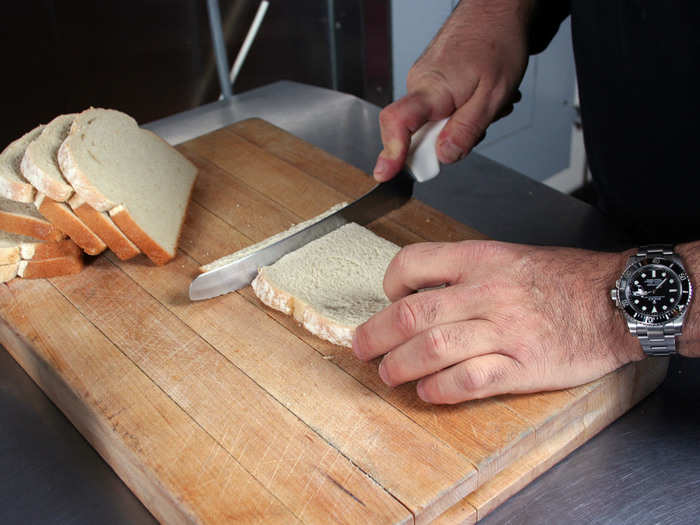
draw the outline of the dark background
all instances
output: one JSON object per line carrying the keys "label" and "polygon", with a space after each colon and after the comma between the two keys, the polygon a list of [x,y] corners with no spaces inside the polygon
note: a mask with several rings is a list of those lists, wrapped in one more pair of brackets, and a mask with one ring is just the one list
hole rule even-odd
{"label": "dark background", "polygon": [[[84,0],[26,0],[21,2],[4,2],[0,26],[0,44],[4,57],[3,77],[0,87],[3,103],[0,148],[40,123],[46,123],[58,114],[79,111],[92,105],[120,109],[143,123],[215,101],[220,93],[213,52],[205,0],[90,1]],[[266,17],[234,87],[234,94],[279,80],[291,80],[324,87],[332,87],[326,0],[271,0]],[[391,69],[389,39],[389,0],[336,0],[335,5],[338,75],[338,89],[381,105],[387,104],[391,93]],[[259,6],[259,0],[220,0],[221,16],[230,67]]]}

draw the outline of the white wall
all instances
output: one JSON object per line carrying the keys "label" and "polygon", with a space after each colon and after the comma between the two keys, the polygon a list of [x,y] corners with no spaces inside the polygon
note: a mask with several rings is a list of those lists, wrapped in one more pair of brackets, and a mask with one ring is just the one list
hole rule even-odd
{"label": "white wall", "polygon": [[[574,118],[573,105],[575,74],[569,20],[562,25],[558,34],[545,52],[531,59],[521,86],[523,98],[510,116],[492,125],[488,130],[486,140],[476,149],[482,154],[517,170],[541,182],[569,166],[572,124]],[[449,15],[458,0],[392,0],[393,69],[394,93],[395,99],[405,94],[405,79],[409,69]]]}

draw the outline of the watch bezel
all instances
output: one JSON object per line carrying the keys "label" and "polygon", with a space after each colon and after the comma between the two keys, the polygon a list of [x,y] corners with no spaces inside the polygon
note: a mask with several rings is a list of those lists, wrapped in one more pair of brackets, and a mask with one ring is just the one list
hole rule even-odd
{"label": "watch bezel", "polygon": [[[691,300],[693,292],[692,285],[685,269],[679,262],[669,257],[659,255],[657,256],[648,256],[633,263],[626,268],[619,282],[618,290],[620,306],[630,318],[640,323],[650,326],[663,326],[680,318],[684,315]],[[654,316],[641,313],[634,309],[627,298],[626,290],[633,275],[640,269],[648,265],[664,266],[674,272],[680,279],[681,292],[680,298],[674,307],[667,311]]]}

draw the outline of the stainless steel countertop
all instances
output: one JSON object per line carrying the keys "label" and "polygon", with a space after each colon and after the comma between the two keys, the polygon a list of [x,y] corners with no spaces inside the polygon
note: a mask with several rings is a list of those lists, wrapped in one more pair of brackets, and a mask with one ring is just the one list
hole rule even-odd
{"label": "stainless steel countertop", "polygon": [[[700,519],[700,421],[695,413],[700,405],[700,360],[673,358],[668,376],[661,388],[595,438],[588,442],[485,518],[481,523],[654,524],[698,523]],[[0,352],[0,523],[152,523],[153,518],[57,409],[4,350]],[[443,171],[440,177],[417,188],[417,198],[497,239],[518,242],[614,249],[627,244],[595,209],[475,154]],[[369,173],[380,147],[377,119],[379,109],[357,98],[327,90],[289,82],[281,82],[235,96],[230,102],[220,101],[146,125],[174,144],[249,117],[262,117]]]}

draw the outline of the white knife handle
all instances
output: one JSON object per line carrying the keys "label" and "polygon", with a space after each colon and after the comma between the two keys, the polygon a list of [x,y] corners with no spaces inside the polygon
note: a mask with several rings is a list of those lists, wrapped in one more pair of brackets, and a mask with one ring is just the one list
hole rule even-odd
{"label": "white knife handle", "polygon": [[440,166],[437,156],[436,145],[437,138],[450,117],[437,121],[432,121],[425,124],[412,136],[407,158],[406,162],[406,166],[418,183],[432,179],[439,174]]}

